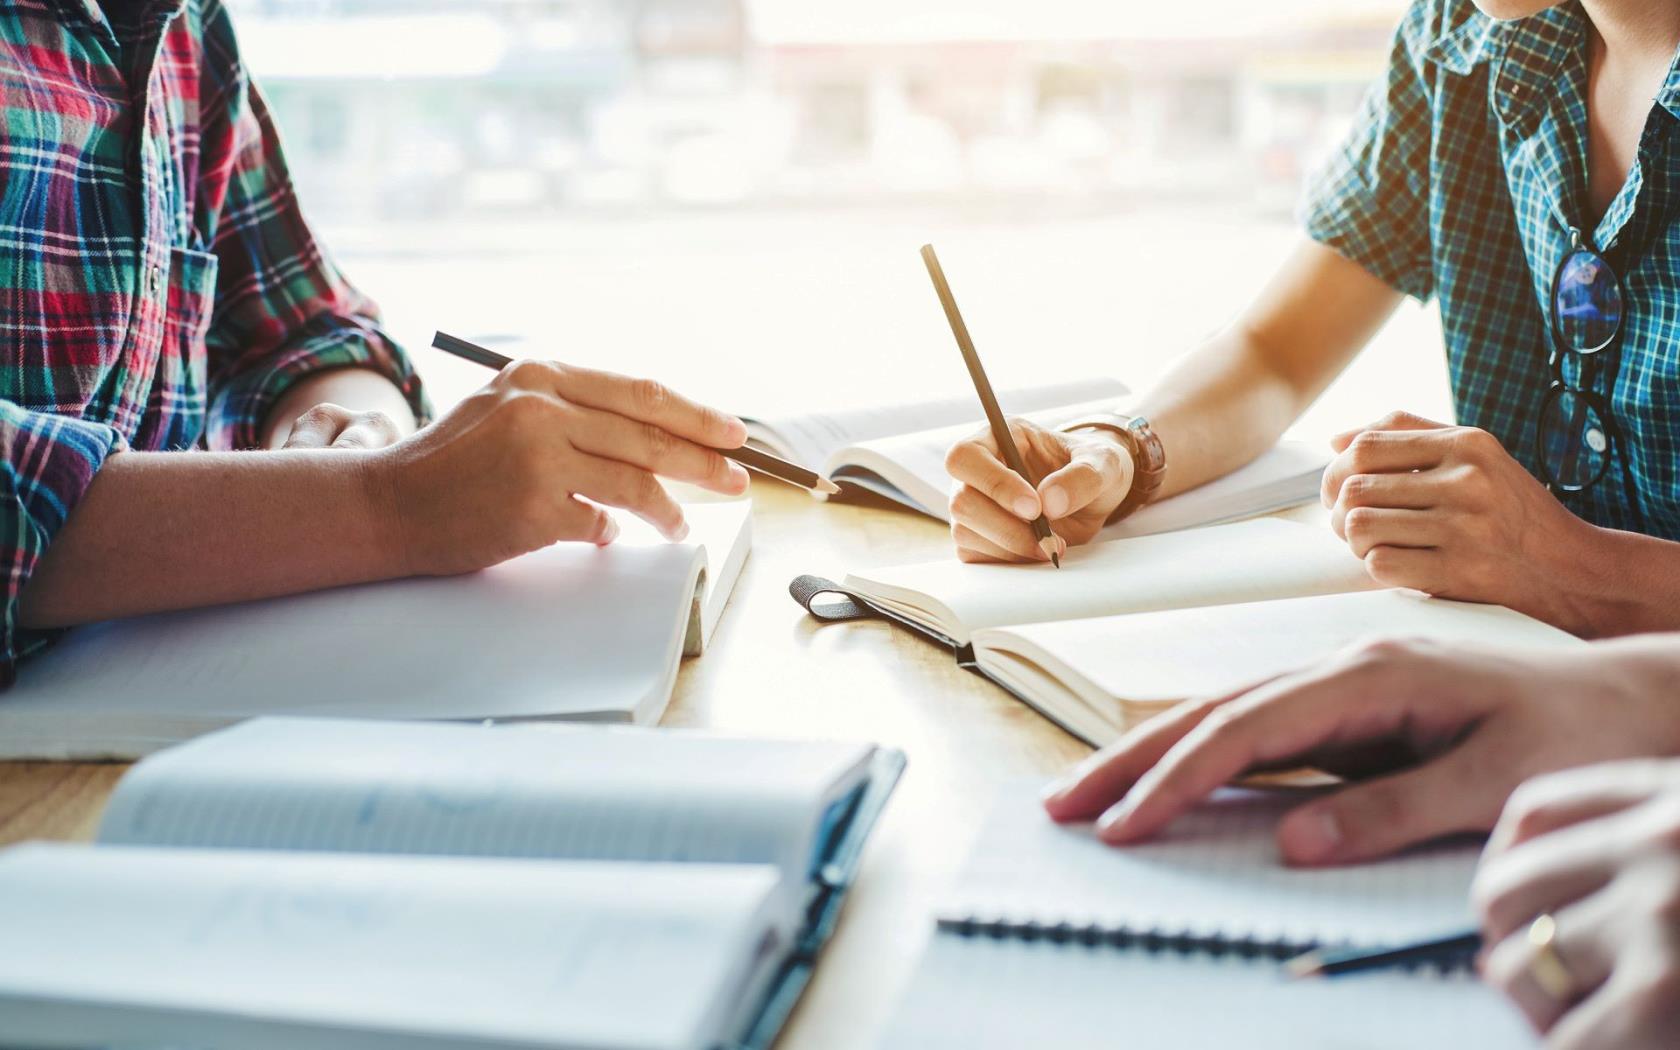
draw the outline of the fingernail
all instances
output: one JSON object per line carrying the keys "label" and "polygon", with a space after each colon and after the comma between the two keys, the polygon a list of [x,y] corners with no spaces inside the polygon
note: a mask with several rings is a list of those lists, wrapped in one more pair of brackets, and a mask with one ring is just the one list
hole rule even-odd
{"label": "fingernail", "polygon": [[690,532],[690,527],[686,521],[681,521],[673,531],[671,535],[674,541],[682,541],[686,539]]}
{"label": "fingernail", "polygon": [[1067,774],[1048,783],[1039,791],[1041,800],[1047,802],[1058,801],[1078,783],[1079,778],[1077,774]]}
{"label": "fingernail", "polygon": [[1038,507],[1034,501],[1026,497],[1022,497],[1013,502],[1013,508],[1016,515],[1024,519],[1036,518],[1038,511]]}
{"label": "fingernail", "polygon": [[1135,807],[1131,801],[1127,799],[1111,807],[1098,819],[1095,829],[1099,837],[1105,841],[1114,841],[1122,837],[1119,832],[1127,821]]}
{"label": "fingernail", "polygon": [[608,545],[619,537],[620,533],[620,527],[615,519],[608,518],[600,539],[597,545],[604,546]]}
{"label": "fingernail", "polygon": [[1059,489],[1053,489],[1043,495],[1043,505],[1045,514],[1052,519],[1059,518],[1067,511],[1068,497]]}
{"label": "fingernail", "polygon": [[1279,830],[1281,844],[1286,858],[1294,862],[1315,863],[1330,859],[1338,851],[1343,838],[1339,820],[1331,810],[1323,808],[1296,813],[1286,817]]}
{"label": "fingernail", "polygon": [[744,487],[750,484],[750,476],[748,471],[743,467],[736,463],[731,462],[729,472],[732,480],[742,487]]}

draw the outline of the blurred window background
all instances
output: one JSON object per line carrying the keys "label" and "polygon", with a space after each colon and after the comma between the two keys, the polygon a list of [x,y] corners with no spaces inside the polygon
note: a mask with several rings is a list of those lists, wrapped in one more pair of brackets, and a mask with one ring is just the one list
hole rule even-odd
{"label": "blurred window background", "polygon": [[[229,0],[246,55],[279,120],[305,208],[351,276],[377,295],[409,342],[437,327],[529,337],[543,354],[656,372],[715,398],[730,392],[717,367],[741,365],[760,378],[759,398],[792,382],[817,383],[840,401],[879,393],[882,369],[916,383],[962,383],[915,253],[922,240],[938,242],[982,349],[1008,379],[1025,382],[1052,360],[1141,383],[1242,306],[1286,248],[1305,173],[1338,141],[1369,83],[1382,72],[1402,0],[1128,0]],[[1438,398],[1439,347],[1415,308],[1404,354],[1385,374]],[[426,359],[447,385],[470,381]]]}

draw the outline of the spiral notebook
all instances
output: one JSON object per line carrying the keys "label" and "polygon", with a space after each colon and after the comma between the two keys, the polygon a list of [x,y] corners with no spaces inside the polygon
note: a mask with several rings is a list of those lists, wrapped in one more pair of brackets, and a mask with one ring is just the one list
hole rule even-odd
{"label": "spiral notebook", "polygon": [[1312,869],[1288,868],[1278,859],[1272,833],[1277,817],[1301,797],[1231,790],[1174,823],[1157,841],[1118,850],[1101,844],[1088,826],[1057,826],[1042,813],[1034,783],[1015,785],[999,800],[960,878],[937,912],[937,930],[886,1037],[890,1047],[1106,1046],[1122,1029],[1136,1045],[1250,1046],[1398,1048],[1450,1044],[1502,1050],[1533,1045],[1520,1015],[1468,973],[1394,973],[1324,982],[1288,982],[1277,961],[1319,946],[1378,947],[1433,936],[1471,924],[1468,892],[1478,853],[1475,844],[1441,844],[1365,865]]}

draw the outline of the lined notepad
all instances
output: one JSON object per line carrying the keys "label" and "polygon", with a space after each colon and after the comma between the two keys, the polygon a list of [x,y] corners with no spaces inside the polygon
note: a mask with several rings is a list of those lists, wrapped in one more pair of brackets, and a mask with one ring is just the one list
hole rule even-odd
{"label": "lined notepad", "polygon": [[961,875],[936,912],[940,923],[880,1045],[890,1050],[986,1050],[1038,1046],[1085,1050],[1123,1045],[1258,1050],[1410,1050],[1430,1046],[1473,1046],[1480,1050],[1526,1050],[1536,1042],[1516,1008],[1465,972],[1386,972],[1329,981],[1289,981],[1277,961],[1311,944],[1390,944],[1460,928],[1469,921],[1468,891],[1478,851],[1472,845],[1439,846],[1368,864],[1330,869],[1292,869],[1281,864],[1272,835],[1276,818],[1301,797],[1232,791],[1177,821],[1156,841],[1118,849],[1099,843],[1088,826],[1058,827],[1041,810],[1036,783],[1022,782],[1003,791]]}
{"label": "lined notepad", "polygon": [[1472,1047],[1476,1050],[1533,1050],[1539,1043],[1516,1008],[1467,975],[1376,973],[1332,981],[1290,981],[1278,974],[1276,962],[1060,945],[1047,941],[971,939],[936,935],[878,1045],[879,1050],[1015,1050],[1042,1047],[1058,1050],[1112,1050],[1117,1046],[1176,1050],[1419,1050],[1431,1047]]}
{"label": "lined notepad", "polygon": [[1021,927],[1088,929],[1191,942],[1220,942],[1288,955],[1318,944],[1386,945],[1427,937],[1473,923],[1468,894],[1478,856],[1475,845],[1433,845],[1382,862],[1327,868],[1294,868],[1281,863],[1273,835],[1278,817],[1301,798],[1232,790],[1177,820],[1156,840],[1117,850],[1098,841],[1089,825],[1060,826],[1046,818],[1032,784],[1003,796],[976,847],[964,876],[938,914],[945,923],[1002,920]]}

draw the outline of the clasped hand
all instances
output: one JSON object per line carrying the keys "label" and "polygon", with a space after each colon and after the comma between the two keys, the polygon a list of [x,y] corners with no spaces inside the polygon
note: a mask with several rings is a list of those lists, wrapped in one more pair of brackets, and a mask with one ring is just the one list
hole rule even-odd
{"label": "clasped hand", "polygon": [[1593,528],[1572,514],[1485,430],[1441,424],[1405,413],[1393,413],[1371,426],[1339,435],[1332,442],[1338,454],[1323,476],[1322,499],[1331,512],[1332,528],[1364,562],[1372,579],[1387,586],[1410,588],[1442,597],[1503,605],[1583,634],[1593,633],[1589,618],[1570,602],[1570,581],[1581,570],[1578,561],[1591,548]]}

